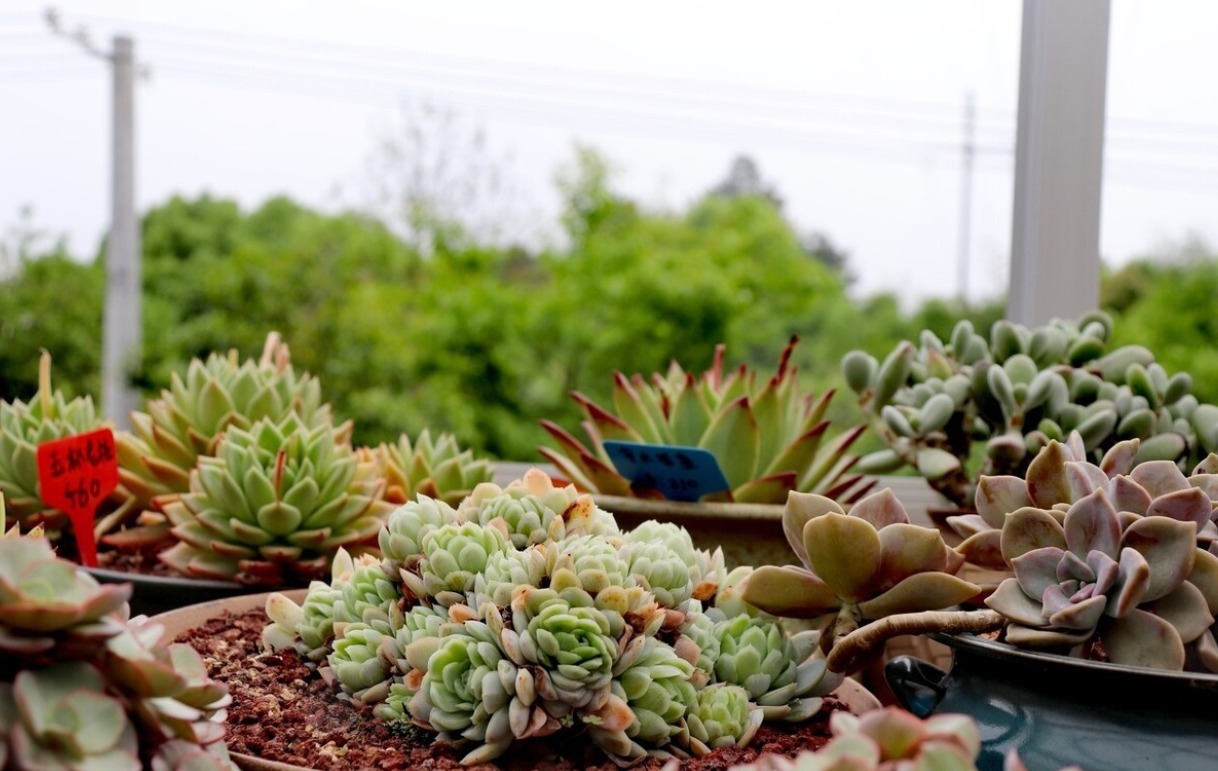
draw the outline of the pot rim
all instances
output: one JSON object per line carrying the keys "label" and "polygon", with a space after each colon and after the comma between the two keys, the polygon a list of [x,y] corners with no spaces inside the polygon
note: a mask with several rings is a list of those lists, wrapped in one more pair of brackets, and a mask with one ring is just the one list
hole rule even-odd
{"label": "pot rim", "polygon": [[1200,682],[1212,687],[1218,685],[1218,674],[1192,671],[1177,671],[1124,665],[1071,657],[1066,655],[1026,649],[967,633],[953,634],[933,633],[932,638],[954,649],[961,649],[995,659],[1014,658],[1029,662],[1062,668],[1073,668],[1095,673],[1102,673],[1147,679],[1166,679],[1185,683]]}
{"label": "pot rim", "polygon": [[105,568],[80,566],[88,573],[109,583],[129,582],[137,585],[175,587],[203,589],[226,590],[235,592],[246,591],[252,592],[261,590],[261,587],[252,587],[236,582],[191,578],[183,576],[166,576],[134,572],[121,571]]}

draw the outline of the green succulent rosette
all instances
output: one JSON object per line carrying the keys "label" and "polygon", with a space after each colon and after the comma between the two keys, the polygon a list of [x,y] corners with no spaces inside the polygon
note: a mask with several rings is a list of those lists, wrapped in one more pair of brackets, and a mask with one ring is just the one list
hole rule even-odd
{"label": "green succulent rosette", "polygon": [[441,527],[461,521],[456,512],[448,503],[419,494],[416,500],[407,502],[390,513],[385,525],[378,535],[380,549],[388,567],[394,572],[404,569],[413,570],[422,556],[422,539],[428,533]]}
{"label": "green succulent rosette", "polygon": [[0,532],[14,526],[25,533],[41,525],[47,537],[55,541],[68,521],[66,512],[42,502],[36,450],[40,444],[102,428],[104,424],[89,396],[69,400],[59,391],[51,388],[51,357],[45,351],[40,362],[38,391],[28,403],[15,399],[11,402],[0,400],[0,498],[5,499],[7,510],[6,521],[0,521]]}
{"label": "green succulent rosette", "polygon": [[492,481],[493,470],[488,460],[475,458],[471,450],[461,450],[453,434],[441,433],[433,440],[428,429],[423,429],[413,442],[407,434],[401,434],[396,442],[381,444],[371,451],[375,456],[387,481],[385,499],[401,504],[422,496],[440,500],[455,507],[469,495],[476,485]]}
{"label": "green succulent rosette", "polygon": [[690,703],[687,718],[690,746],[695,755],[704,755],[716,749],[734,746],[747,746],[763,722],[764,713],[751,702],[749,694],[743,687],[726,683],[718,683],[709,686],[698,692],[694,701]]}
{"label": "green succulent rosette", "polygon": [[477,576],[484,572],[492,555],[512,549],[512,545],[500,528],[494,525],[483,526],[473,522],[443,526],[428,533],[422,539],[421,546],[423,555],[418,566],[418,574],[403,571],[402,576],[410,590],[417,596],[447,606],[465,601],[465,593],[474,590]]}
{"label": "green succulent rosette", "polygon": [[[122,491],[137,504],[137,510],[151,509],[157,497],[189,492],[191,472],[201,456],[214,456],[225,431],[232,427],[248,431],[259,419],[280,423],[293,413],[309,428],[331,424],[330,406],[322,401],[319,381],[307,374],[298,374],[291,366],[289,348],[275,332],[269,334],[260,359],[240,362],[237,351],[210,354],[206,360],[192,359],[183,378],[176,372],[171,375],[170,387],[145,405],[148,412],[132,412],[132,432],[120,432],[116,437]],[[339,438],[345,442],[351,432],[350,422],[338,428]]]}
{"label": "green succulent rosette", "polygon": [[387,698],[391,681],[392,656],[384,653],[385,647],[389,646],[389,654],[396,652],[395,639],[366,624],[356,622],[346,626],[341,636],[337,637],[327,661],[331,670],[344,690],[356,700],[365,704],[375,704]]}
{"label": "green succulent rosette", "polygon": [[373,544],[391,506],[378,498],[384,481],[377,478],[373,467],[360,463],[329,423],[311,428],[293,413],[280,423],[261,419],[247,431],[230,426],[214,457],[203,457],[192,474],[191,491],[163,506],[179,544],[160,554],[161,561],[182,574],[271,587],[293,583],[302,584],[322,575],[339,547],[356,547]]}

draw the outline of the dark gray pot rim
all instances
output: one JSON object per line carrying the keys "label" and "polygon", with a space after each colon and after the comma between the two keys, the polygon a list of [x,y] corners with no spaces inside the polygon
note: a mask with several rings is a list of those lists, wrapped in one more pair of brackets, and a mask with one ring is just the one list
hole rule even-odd
{"label": "dark gray pot rim", "polygon": [[141,586],[172,587],[207,589],[237,593],[249,593],[266,590],[260,587],[251,587],[235,582],[190,578],[182,576],[164,576],[115,570],[103,568],[84,567],[83,569],[94,577],[107,583],[118,583],[127,582]]}
{"label": "dark gray pot rim", "polygon": [[997,661],[1014,659],[1035,664],[1087,672],[1138,678],[1144,680],[1177,681],[1183,684],[1201,685],[1208,688],[1218,688],[1218,674],[1189,671],[1177,671],[1122,665],[1076,658],[1064,655],[1020,648],[970,634],[942,634],[936,633],[932,638],[952,648],[969,652]]}

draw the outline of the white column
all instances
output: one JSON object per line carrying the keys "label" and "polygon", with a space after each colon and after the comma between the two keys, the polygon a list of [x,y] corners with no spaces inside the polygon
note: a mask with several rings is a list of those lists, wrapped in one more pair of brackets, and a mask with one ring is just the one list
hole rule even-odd
{"label": "white column", "polygon": [[104,414],[122,428],[128,424],[130,411],[139,407],[139,393],[129,385],[130,374],[139,363],[141,347],[141,255],[139,226],[135,211],[135,186],[134,87],[135,75],[134,44],[130,37],[114,37],[111,57],[113,80],[112,215],[106,255],[106,286],[103,323],[102,406]]}
{"label": "white column", "polygon": [[1099,305],[1099,239],[1110,0],[1024,0],[1010,281],[1007,317],[1022,324],[1039,325],[1054,317],[1075,317]]}

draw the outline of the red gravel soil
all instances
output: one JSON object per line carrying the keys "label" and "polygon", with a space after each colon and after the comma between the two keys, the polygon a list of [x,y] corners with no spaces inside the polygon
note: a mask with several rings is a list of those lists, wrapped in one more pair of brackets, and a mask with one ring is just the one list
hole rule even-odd
{"label": "red gravel soil", "polygon": [[[515,745],[494,763],[468,767],[459,765],[465,751],[435,743],[433,734],[413,727],[394,727],[374,717],[369,709],[339,698],[333,689],[292,650],[267,655],[259,652],[258,641],[267,618],[261,609],[234,616],[225,615],[180,636],[178,642],[189,642],[202,654],[212,677],[227,684],[234,701],[228,711],[228,745],[232,752],[311,768],[350,771],[358,769],[449,771],[574,771],[618,771],[618,767],[578,731]],[[680,768],[692,771],[717,771],[754,760],[761,752],[793,755],[804,749],[817,749],[829,740],[827,714],[844,706],[830,696],[820,714],[803,724],[765,724],[748,747],[717,750],[704,757],[682,761]],[[649,759],[633,768],[655,771],[663,767],[664,761]]]}

